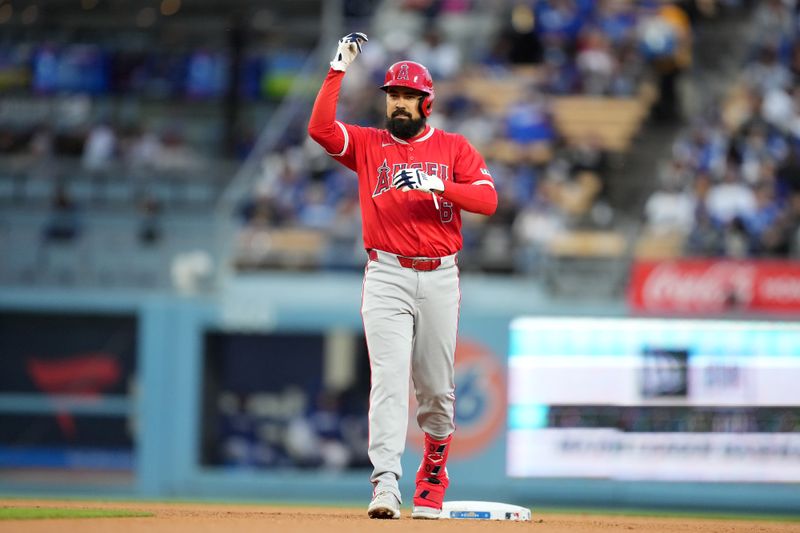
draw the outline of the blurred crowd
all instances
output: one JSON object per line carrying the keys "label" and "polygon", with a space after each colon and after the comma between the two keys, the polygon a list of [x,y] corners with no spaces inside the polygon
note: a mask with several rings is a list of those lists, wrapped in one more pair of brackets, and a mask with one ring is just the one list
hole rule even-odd
{"label": "blurred crowd", "polygon": [[83,169],[87,171],[99,171],[116,165],[132,171],[137,170],[169,171],[174,170],[196,170],[204,166],[206,157],[198,147],[187,141],[184,130],[179,126],[168,127],[160,130],[135,123],[128,125],[119,125],[107,120],[92,121],[88,120],[69,128],[57,128],[46,121],[23,128],[6,127],[0,130],[0,155],[4,158],[5,164],[28,169],[34,177],[39,177],[48,165],[54,165],[56,160],[79,159]]}
{"label": "blurred crowd", "polygon": [[[685,130],[674,143],[671,159],[656,171],[658,184],[643,209],[645,235],[680,241],[681,255],[745,257],[797,255],[800,214],[800,122],[798,8],[797,0],[683,0],[674,2],[615,0],[406,0],[385,4],[392,9],[355,9],[360,2],[345,2],[347,21],[363,31],[379,30],[345,77],[338,110],[340,120],[380,128],[384,121],[384,96],[379,90],[387,66],[400,58],[418,61],[430,68],[438,92],[430,125],[466,136],[486,158],[500,197],[497,213],[489,219],[464,215],[463,267],[490,272],[537,274],[555,241],[576,231],[616,229],[628,214],[642,211],[641,206],[615,204],[613,192],[628,145],[614,146],[599,131],[567,132],[558,118],[557,105],[569,96],[645,102],[648,124],[682,125]],[[43,235],[48,239],[66,241],[81,233],[80,199],[65,175],[87,176],[97,192],[108,182],[146,177],[223,175],[213,167],[223,156],[254,164],[257,176],[236,210],[235,263],[242,268],[361,269],[364,259],[356,181],[352,173],[329,157],[305,135],[311,100],[323,76],[323,69],[300,92],[304,105],[267,152],[255,151],[257,129],[268,123],[274,109],[242,112],[232,137],[219,129],[199,134],[185,110],[164,114],[165,102],[142,114],[144,104],[121,104],[104,114],[110,97],[77,93],[56,93],[40,101],[16,95],[0,104],[0,160],[6,175],[22,176],[30,182],[52,180],[50,203],[53,216]],[[722,8],[748,16],[748,55],[728,98],[699,116],[686,117],[679,84],[694,64],[693,44],[699,25]],[[163,233],[162,216],[169,207],[157,196],[145,194],[135,198],[143,243],[157,242]],[[275,61],[244,68],[243,72],[279,73],[284,95],[300,63],[294,58],[291,69],[279,70]],[[219,124],[205,115],[212,104],[195,101],[197,120]],[[263,85],[250,83],[245,75],[243,84],[259,95]]]}
{"label": "blurred crowd", "polygon": [[[158,134],[152,129],[137,126],[117,127],[109,121],[102,121],[59,132],[47,123],[37,125],[26,132],[0,138],[0,152],[4,173],[25,181],[25,186],[17,185],[14,200],[21,206],[33,199],[25,191],[40,189],[49,192],[50,217],[42,231],[43,241],[65,243],[79,239],[84,226],[84,211],[97,206],[133,208],[139,221],[139,241],[146,245],[157,243],[163,233],[160,221],[161,211],[171,200],[154,191],[153,184],[173,181],[176,176],[183,178],[189,176],[199,183],[208,178],[209,165],[212,160],[185,139],[180,128],[169,128]],[[126,193],[108,192],[116,186],[124,186]],[[115,199],[114,194],[122,195]]]}
{"label": "blurred crowd", "polygon": [[[362,55],[348,70],[339,100],[338,118],[351,123],[381,127],[384,121],[384,103],[379,88],[388,65],[403,58],[426,64],[433,77],[438,93],[430,125],[464,135],[485,155],[501,200],[496,214],[487,221],[465,214],[463,262],[469,268],[502,272],[534,272],[540,267],[542,251],[552,239],[571,229],[583,227],[604,228],[612,226],[615,214],[607,198],[611,152],[595,134],[565,137],[554,122],[552,98],[565,95],[585,95],[636,99],[644,83],[650,82],[658,95],[653,112],[656,119],[675,120],[680,108],[675,87],[678,77],[691,63],[692,20],[697,17],[697,3],[630,2],[621,0],[536,0],[488,5],[472,1],[414,1],[408,1],[392,16],[398,29],[365,45]],[[237,254],[240,266],[281,267],[279,250],[264,245],[263,234],[290,228],[302,228],[323,233],[319,263],[322,268],[360,268],[364,257],[355,180],[350,171],[334,162],[305,138],[303,121],[298,119],[278,145],[261,159],[261,174],[239,212],[243,225]],[[491,109],[494,85],[482,91],[468,90],[486,79],[521,87],[500,109]],[[484,22],[496,20],[486,43],[475,42]],[[414,23],[401,25],[401,17],[411,18]],[[406,26],[419,28],[416,34],[406,31]]]}
{"label": "blurred crowd", "polygon": [[676,235],[681,243],[681,253],[692,256],[744,258],[753,257],[800,257],[800,38],[800,4],[793,0],[767,0],[757,4],[753,13],[748,44],[749,52],[736,85],[724,101],[704,115],[691,121],[686,130],[674,143],[671,160],[661,168],[659,188],[649,197],[644,210],[646,232],[656,236]]}
{"label": "blurred crowd", "polygon": [[[287,385],[282,394],[284,409],[273,408],[270,413],[256,411],[266,403],[260,395],[235,394],[227,392],[222,395],[225,407],[218,414],[219,432],[216,455],[212,462],[230,468],[263,468],[288,467],[318,469],[333,471],[368,467],[370,463],[366,453],[368,437],[367,416],[363,393],[352,387],[341,391],[323,389],[310,398],[308,393],[295,385]],[[281,405],[274,401],[273,406]]]}

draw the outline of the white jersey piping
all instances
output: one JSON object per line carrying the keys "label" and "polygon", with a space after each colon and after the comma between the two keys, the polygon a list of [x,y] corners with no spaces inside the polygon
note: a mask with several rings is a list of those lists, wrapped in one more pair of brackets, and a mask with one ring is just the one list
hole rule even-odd
{"label": "white jersey piping", "polygon": [[336,154],[336,153],[325,152],[329,155],[333,157],[340,157],[344,155],[347,150],[349,143],[349,136],[347,131],[343,124],[338,121],[334,121],[341,129],[344,135],[344,144],[343,148],[340,153]]}

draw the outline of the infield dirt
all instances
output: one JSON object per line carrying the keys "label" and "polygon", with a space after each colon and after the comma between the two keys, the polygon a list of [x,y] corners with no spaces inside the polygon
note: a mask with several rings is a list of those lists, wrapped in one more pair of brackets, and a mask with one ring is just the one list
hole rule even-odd
{"label": "infield dirt", "polygon": [[403,509],[404,517],[399,520],[369,520],[364,509],[307,506],[191,504],[176,503],[30,500],[0,500],[0,507],[70,507],[128,509],[153,513],[153,517],[137,518],[119,518],[0,521],[0,533],[104,533],[108,532],[121,533],[256,533],[268,532],[293,533],[374,533],[378,531],[401,531],[449,533],[481,531],[539,532],[546,533],[598,533],[614,531],[658,533],[769,533],[800,532],[800,521],[743,520],[675,517],[654,517],[590,514],[537,514],[535,507],[532,522],[498,522],[463,520],[422,521],[409,519],[410,509]]}

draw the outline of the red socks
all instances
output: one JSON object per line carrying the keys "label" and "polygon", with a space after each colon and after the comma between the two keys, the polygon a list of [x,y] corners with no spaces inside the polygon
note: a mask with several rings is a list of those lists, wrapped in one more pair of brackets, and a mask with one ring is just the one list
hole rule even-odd
{"label": "red socks", "polygon": [[413,501],[414,506],[441,509],[445,492],[449,484],[446,468],[447,459],[449,452],[452,435],[442,440],[435,440],[429,435],[425,433],[425,443],[422,461],[416,475],[416,488]]}

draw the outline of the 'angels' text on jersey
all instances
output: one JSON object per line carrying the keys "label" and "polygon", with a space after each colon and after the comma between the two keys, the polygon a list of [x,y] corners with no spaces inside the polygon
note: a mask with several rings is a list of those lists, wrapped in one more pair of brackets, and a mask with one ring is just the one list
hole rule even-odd
{"label": "'angels' text on jersey", "polygon": [[445,181],[449,180],[449,168],[447,164],[432,162],[418,162],[410,164],[406,163],[395,163],[390,167],[386,159],[384,159],[382,164],[377,169],[376,186],[371,196],[376,197],[392,188],[392,177],[405,168],[416,168],[424,171],[430,175],[434,175]]}

